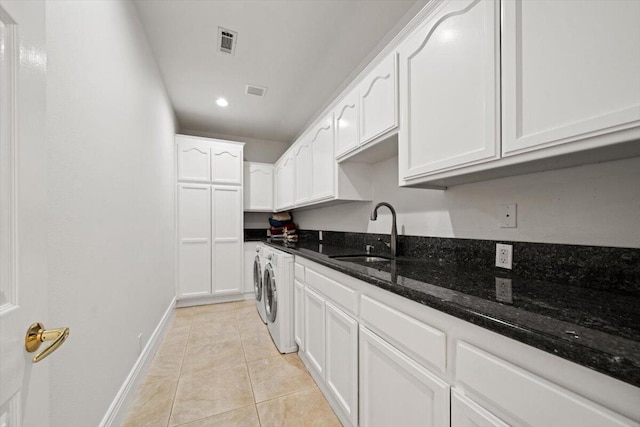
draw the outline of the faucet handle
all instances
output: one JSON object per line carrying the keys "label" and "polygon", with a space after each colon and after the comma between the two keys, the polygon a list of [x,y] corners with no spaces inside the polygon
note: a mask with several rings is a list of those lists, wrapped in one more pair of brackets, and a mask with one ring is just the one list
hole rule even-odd
{"label": "faucet handle", "polygon": [[371,253],[371,250],[375,247],[372,245],[366,245],[366,253],[369,254]]}
{"label": "faucet handle", "polygon": [[391,246],[391,244],[382,240],[383,239],[379,238],[377,240],[383,243],[388,247],[390,248]]}

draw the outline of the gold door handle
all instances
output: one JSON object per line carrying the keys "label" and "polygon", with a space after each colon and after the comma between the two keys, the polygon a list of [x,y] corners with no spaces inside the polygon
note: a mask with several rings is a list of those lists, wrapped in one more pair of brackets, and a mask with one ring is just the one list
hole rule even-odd
{"label": "gold door handle", "polygon": [[68,327],[46,330],[44,329],[44,325],[38,322],[31,325],[27,331],[25,338],[25,348],[27,352],[32,353],[39,349],[43,341],[53,341],[53,343],[43,351],[32,358],[32,362],[36,363],[42,360],[54,352],[59,347],[63,344],[69,335],[70,331]]}

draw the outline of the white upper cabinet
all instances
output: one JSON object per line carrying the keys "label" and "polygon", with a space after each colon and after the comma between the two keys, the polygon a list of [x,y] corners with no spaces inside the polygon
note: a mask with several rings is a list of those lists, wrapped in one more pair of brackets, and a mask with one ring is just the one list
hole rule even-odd
{"label": "white upper cabinet", "polygon": [[274,165],[254,162],[244,162],[244,211],[265,212],[271,212],[274,208]]}
{"label": "white upper cabinet", "polygon": [[281,165],[279,186],[280,196],[280,210],[290,209],[294,206],[295,198],[295,157],[291,151],[286,153]]}
{"label": "white upper cabinet", "polygon": [[274,165],[274,209],[276,212],[281,210],[283,203],[283,169],[282,165],[284,162],[284,158],[280,158]]}
{"label": "white upper cabinet", "polygon": [[361,82],[358,89],[360,101],[360,143],[365,143],[374,139],[397,127],[398,123],[397,80],[397,71],[396,53],[394,52],[384,60],[367,76]]}
{"label": "white upper cabinet", "polygon": [[399,168],[401,182],[431,174],[500,158],[499,121],[499,2],[491,0],[462,0],[446,2],[401,44],[399,51],[401,107],[402,114],[399,136]]}
{"label": "white upper cabinet", "polygon": [[[508,0],[502,2],[503,12],[502,62],[503,82],[503,155],[510,156],[590,138],[607,133],[610,138],[593,144],[603,145],[633,138],[621,131],[640,126],[640,1],[606,0],[578,1],[569,0],[541,1]],[[566,148],[573,151],[579,148]]]}
{"label": "white upper cabinet", "polygon": [[184,135],[176,135],[177,155],[177,177],[179,181],[196,182],[232,185],[242,185],[243,179],[243,143],[231,142]]}
{"label": "white upper cabinet", "polygon": [[359,93],[357,88],[349,93],[338,105],[334,111],[335,129],[335,147],[336,159],[348,153],[359,146]]}
{"label": "white upper cabinet", "polygon": [[330,198],[335,195],[335,181],[334,170],[335,166],[334,151],[334,139],[333,116],[332,113],[315,127],[310,134],[311,156],[311,171],[312,177],[311,184],[311,200],[318,200]]}
{"label": "white upper cabinet", "polygon": [[298,205],[306,203],[311,198],[311,173],[312,155],[310,145],[306,136],[299,141],[293,149],[293,157],[295,160],[295,204]]}
{"label": "white upper cabinet", "polygon": [[211,145],[203,141],[186,136],[176,135],[177,157],[177,173],[179,181],[196,182],[210,182],[211,176]]}
{"label": "white upper cabinet", "polygon": [[215,184],[241,185],[243,176],[243,147],[241,144],[225,143],[219,142],[214,140],[215,144],[211,147],[211,182]]}

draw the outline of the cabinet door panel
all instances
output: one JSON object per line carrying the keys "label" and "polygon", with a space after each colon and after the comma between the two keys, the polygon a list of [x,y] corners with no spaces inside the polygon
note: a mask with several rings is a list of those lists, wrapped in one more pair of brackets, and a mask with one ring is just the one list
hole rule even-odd
{"label": "cabinet door panel", "polygon": [[305,351],[308,358],[319,375],[324,379],[325,345],[325,299],[307,287],[305,289],[304,320],[305,328],[304,333]]}
{"label": "cabinet door panel", "polygon": [[503,2],[503,37],[502,48],[503,80],[503,152],[506,156],[566,143],[598,134],[640,125],[640,80],[637,75],[640,68],[640,1],[600,0],[578,2],[569,0],[547,1],[531,1],[511,0]]}
{"label": "cabinet door panel", "polygon": [[297,278],[294,282],[294,338],[301,352],[305,352],[304,331],[304,286]]}
{"label": "cabinet door panel", "polygon": [[178,281],[178,298],[204,296],[211,294],[211,236],[210,185],[182,184],[178,187],[178,242],[179,246]]}
{"label": "cabinet door panel", "polygon": [[438,427],[449,425],[450,401],[449,385],[433,375],[366,328],[360,326],[360,425],[369,426],[389,426],[393,425]]}
{"label": "cabinet door panel", "polygon": [[288,154],[283,163],[281,184],[282,194],[282,209],[288,209],[294,206],[295,200],[295,159],[292,153]]}
{"label": "cabinet door panel", "polygon": [[326,381],[329,388],[334,395],[354,426],[358,425],[358,325],[356,321],[329,302],[326,302]]}
{"label": "cabinet door panel", "polygon": [[360,143],[363,144],[374,139],[397,126],[397,72],[396,54],[394,51],[370,73],[362,82],[359,86],[360,106]]}
{"label": "cabinet door panel", "polygon": [[359,143],[359,93],[357,88],[344,98],[334,112],[335,122],[335,146],[336,158],[341,156],[356,148]]}
{"label": "cabinet door panel", "polygon": [[454,389],[451,389],[451,427],[510,427],[494,415]]}
{"label": "cabinet door panel", "polygon": [[[638,424],[574,393],[511,363],[465,342],[459,341],[456,348],[456,381],[463,385],[465,390],[471,390],[481,396],[485,402],[490,402],[496,410],[500,409],[503,417],[512,416],[524,425],[544,427],[553,425],[589,427],[614,426],[637,426]],[[512,391],[517,390],[517,395]]]}
{"label": "cabinet door panel", "polygon": [[212,186],[212,193],[212,247],[212,257],[213,295],[237,294],[242,292],[243,241],[242,218],[242,189],[238,187],[222,186]]}
{"label": "cabinet door panel", "polygon": [[242,168],[243,164],[242,149],[231,146],[219,146],[216,144],[212,149],[211,160],[212,164],[211,169],[212,178],[211,179],[213,183],[228,184],[234,184],[241,185],[243,175]]}
{"label": "cabinet door panel", "polygon": [[318,200],[332,197],[335,192],[335,184],[334,167],[335,163],[334,154],[334,138],[332,116],[325,120],[311,133],[311,156],[312,164],[311,168],[312,174],[312,185],[311,200]]}
{"label": "cabinet door panel", "polygon": [[310,199],[311,193],[311,150],[309,144],[304,140],[294,149],[295,167],[295,204],[298,205],[306,203]]}
{"label": "cabinet door panel", "polygon": [[274,211],[281,211],[284,205],[283,198],[283,173],[282,162],[280,162],[275,164],[274,169]]}
{"label": "cabinet door panel", "polygon": [[274,169],[273,165],[262,164],[258,164],[250,162],[244,162],[244,211],[265,211],[269,212],[273,210],[274,206]]}
{"label": "cabinet door panel", "polygon": [[177,145],[178,181],[205,182],[210,182],[211,178],[211,159],[210,147],[205,143],[183,139],[178,136],[176,137]]}
{"label": "cabinet door panel", "polygon": [[403,106],[399,139],[400,172],[402,180],[495,159],[500,156],[499,133],[499,37],[498,24],[499,2],[488,0],[465,0],[447,3],[437,13],[404,42],[400,50],[400,88]]}

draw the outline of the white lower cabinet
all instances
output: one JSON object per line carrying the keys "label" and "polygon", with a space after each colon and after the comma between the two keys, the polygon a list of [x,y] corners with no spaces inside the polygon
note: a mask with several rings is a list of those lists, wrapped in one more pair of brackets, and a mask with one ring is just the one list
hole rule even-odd
{"label": "white lower cabinet", "polygon": [[354,426],[358,424],[358,322],[332,304],[326,301],[326,367],[325,380],[328,387],[344,411],[349,417]]}
{"label": "white lower cabinet", "polygon": [[[295,335],[302,359],[343,425],[348,426],[506,427],[513,426],[548,427],[640,427],[640,415],[637,403],[640,399],[640,389],[553,356],[415,302],[391,294],[367,283],[296,256],[295,278]],[[490,354],[478,345],[496,352]]]}
{"label": "white lower cabinet", "polygon": [[360,326],[360,395],[360,426],[431,426],[435,427],[448,426],[450,421],[450,388],[448,384],[434,375],[366,328]]}
{"label": "white lower cabinet", "polygon": [[304,285],[297,279],[295,279],[294,284],[294,338],[301,352],[304,352],[305,348],[304,331]]}
{"label": "white lower cabinet", "polygon": [[304,318],[305,354],[319,375],[324,379],[325,356],[325,299],[320,295],[307,287],[306,286],[304,296]]}
{"label": "white lower cabinet", "polygon": [[464,342],[458,342],[456,349],[456,385],[460,384],[463,388],[481,396],[482,400],[490,403],[497,413],[509,423],[543,427],[552,425],[571,427],[639,426],[636,422],[621,416],[602,406],[514,364],[509,361]]}
{"label": "white lower cabinet", "polygon": [[491,413],[470,399],[459,392],[455,388],[451,388],[451,427],[509,427],[508,425]]}

